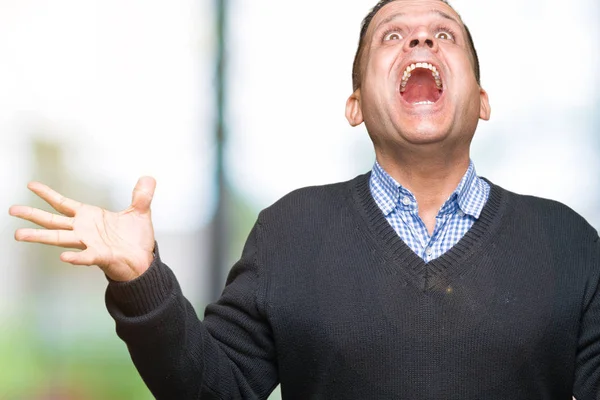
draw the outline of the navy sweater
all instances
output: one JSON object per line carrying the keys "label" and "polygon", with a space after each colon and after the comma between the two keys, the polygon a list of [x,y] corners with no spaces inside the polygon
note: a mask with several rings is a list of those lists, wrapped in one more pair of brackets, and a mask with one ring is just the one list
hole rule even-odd
{"label": "navy sweater", "polygon": [[284,400],[330,399],[563,400],[600,400],[600,245],[597,232],[576,213],[557,202],[514,194],[492,184],[491,195],[477,222],[453,248],[428,264],[411,251],[392,229],[370,195],[367,173],[348,182],[297,190],[260,213],[239,260],[232,269],[221,298],[207,307],[202,323],[183,295],[173,273],[157,256],[147,273],[128,283],[109,282],[106,304],[141,376],[157,399],[265,399],[280,381]]}

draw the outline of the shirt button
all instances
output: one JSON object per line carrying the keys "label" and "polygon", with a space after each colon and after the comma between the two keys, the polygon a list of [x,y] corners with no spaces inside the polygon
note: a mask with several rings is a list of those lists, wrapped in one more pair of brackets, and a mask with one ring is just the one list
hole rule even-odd
{"label": "shirt button", "polygon": [[402,203],[407,206],[411,204],[411,201],[409,197],[405,197],[402,199]]}
{"label": "shirt button", "polygon": [[457,215],[459,217],[464,217],[465,215],[465,214],[462,210],[458,210]]}
{"label": "shirt button", "polygon": [[431,248],[432,247],[428,247],[425,249],[425,253],[428,257],[432,255],[433,251]]}

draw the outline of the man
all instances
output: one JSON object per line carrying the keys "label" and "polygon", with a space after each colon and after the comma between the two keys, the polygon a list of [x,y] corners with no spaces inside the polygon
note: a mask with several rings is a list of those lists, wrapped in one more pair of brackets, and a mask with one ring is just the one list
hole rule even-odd
{"label": "man", "polygon": [[302,189],[290,194],[260,213],[239,261],[232,269],[221,299],[207,308],[204,322],[200,322],[156,248],[149,209],[156,182],[142,177],[134,189],[131,207],[117,214],[67,199],[39,182],[28,186],[63,215],[55,215],[25,206],[11,207],[10,214],[37,223],[48,230],[18,229],[17,240],[81,249],[62,253],[61,260],[77,265],[99,265],[110,280],[106,295],[107,306],[138,370],[153,394],[159,399],[264,399],[280,381],[284,399],[570,399],[572,394],[580,400],[600,399],[600,245],[597,232],[573,211],[556,202],[513,194],[477,176],[468,151],[479,119],[490,118],[488,95],[480,86],[477,56],[470,35],[456,12],[441,0],[389,0],[380,2],[365,20],[354,70],[354,92],[347,101],[346,114],[351,125],[365,124],[374,144],[377,160],[372,172],[343,183]]}

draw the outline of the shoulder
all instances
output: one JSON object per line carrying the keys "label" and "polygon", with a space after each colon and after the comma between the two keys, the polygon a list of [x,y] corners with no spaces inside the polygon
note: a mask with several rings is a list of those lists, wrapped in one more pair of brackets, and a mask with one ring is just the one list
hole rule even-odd
{"label": "shoulder", "polygon": [[558,236],[566,235],[570,237],[589,238],[598,238],[598,232],[584,217],[567,205],[558,201],[541,197],[516,193],[505,189],[488,181],[493,191],[499,192],[502,196],[506,198],[512,219],[523,225],[528,224],[542,228],[547,231],[556,232]]}
{"label": "shoulder", "polygon": [[341,208],[345,207],[357,187],[368,185],[370,173],[357,176],[351,180],[323,185],[305,187],[297,189],[287,194],[268,207],[261,211],[259,218],[259,223],[268,221],[279,220],[292,220],[309,218],[318,216],[323,217],[333,214]]}

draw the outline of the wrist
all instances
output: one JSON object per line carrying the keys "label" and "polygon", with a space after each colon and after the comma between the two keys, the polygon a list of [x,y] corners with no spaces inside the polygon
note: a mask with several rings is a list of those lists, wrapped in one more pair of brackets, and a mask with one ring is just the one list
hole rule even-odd
{"label": "wrist", "polygon": [[106,275],[111,279],[118,282],[126,282],[134,280],[143,275],[150,267],[155,258],[155,251],[145,251],[134,255],[132,255],[117,261],[105,270]]}

